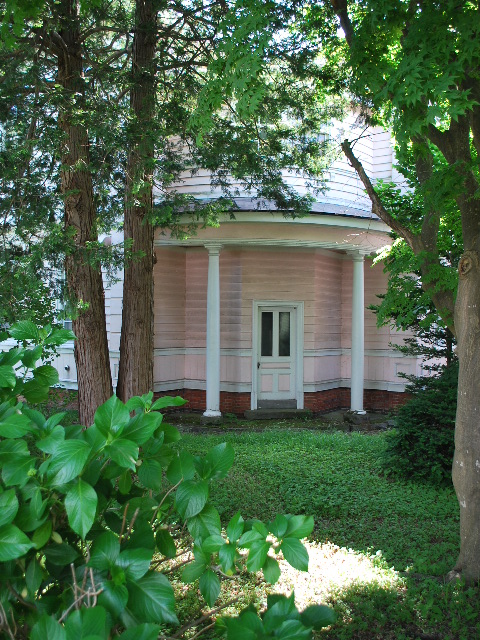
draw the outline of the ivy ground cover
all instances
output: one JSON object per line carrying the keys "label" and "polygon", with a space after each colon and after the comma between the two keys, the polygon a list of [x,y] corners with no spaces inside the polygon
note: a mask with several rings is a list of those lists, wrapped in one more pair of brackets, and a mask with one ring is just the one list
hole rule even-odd
{"label": "ivy ground cover", "polygon": [[[339,615],[335,626],[317,633],[319,638],[373,640],[427,638],[433,640],[465,640],[480,636],[480,591],[457,583],[448,584],[443,577],[454,565],[458,551],[458,507],[453,488],[395,480],[383,475],[379,463],[385,448],[384,435],[279,429],[274,428],[260,433],[225,433],[220,436],[185,434],[182,443],[191,453],[200,454],[221,441],[230,441],[235,451],[235,461],[229,477],[218,482],[214,492],[216,506],[224,520],[240,510],[248,517],[268,519],[279,513],[303,513],[314,515],[315,529],[309,541],[310,564],[308,576],[284,566],[280,585],[288,594],[294,588],[298,605],[321,602],[333,605]],[[248,582],[242,587],[235,583],[225,599],[243,589],[259,599],[266,598],[266,587],[259,580],[254,584]]]}

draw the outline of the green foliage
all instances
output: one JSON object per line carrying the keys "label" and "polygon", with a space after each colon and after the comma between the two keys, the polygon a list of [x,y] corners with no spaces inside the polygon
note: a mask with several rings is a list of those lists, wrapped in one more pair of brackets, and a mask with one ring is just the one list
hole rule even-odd
{"label": "green foliage", "polygon": [[[441,198],[443,205],[443,212],[439,222],[437,249],[438,253],[434,256],[423,253],[415,255],[404,239],[394,237],[391,245],[386,245],[374,261],[383,263],[388,277],[387,292],[378,296],[382,302],[370,307],[376,314],[378,325],[390,324],[398,329],[414,330],[417,335],[416,339],[409,343],[410,348],[416,344],[418,355],[424,354],[427,358],[450,357],[447,353],[447,341],[453,338],[448,334],[442,317],[448,316],[445,310],[437,310],[432,301],[432,294],[439,291],[450,291],[455,298],[458,284],[457,265],[463,250],[463,245],[459,211],[443,194]],[[432,185],[424,189],[411,178],[411,167],[408,171],[404,168],[413,190],[404,192],[392,183],[380,183],[376,187],[384,205],[395,218],[419,231],[425,208],[430,204],[428,200]],[[423,266],[428,262],[430,266],[427,275]],[[433,190],[438,194],[439,188]]]}
{"label": "green foliage", "polygon": [[[42,345],[59,345],[72,337],[70,332],[39,329],[28,321],[14,325],[9,333],[19,341],[38,343],[35,347],[22,346],[0,354],[0,571],[1,632],[20,638],[58,637],[121,638],[157,637],[161,630],[177,624],[174,589],[160,567],[176,554],[175,539],[176,524],[182,521],[192,536],[194,560],[183,569],[183,580],[197,583],[206,604],[212,607],[220,595],[222,574],[232,576],[245,561],[241,549],[246,549],[246,566],[249,571],[263,571],[266,578],[274,583],[280,578],[276,557],[281,551],[293,567],[306,571],[309,557],[300,539],[313,532],[313,519],[308,516],[281,516],[266,524],[258,520],[244,521],[238,513],[230,520],[223,534],[219,513],[210,501],[210,483],[225,478],[233,462],[233,449],[229,443],[220,443],[202,456],[192,456],[178,448],[179,431],[164,422],[158,408],[185,404],[181,398],[163,398],[154,402],[152,393],[131,399],[126,406],[115,396],[97,409],[93,425],[86,429],[78,425],[63,426],[64,411],[45,418],[39,411],[27,408],[19,397],[45,400],[50,385],[57,380],[50,365],[34,366],[42,354]],[[310,638],[312,630],[320,625],[321,615],[312,609],[299,615],[292,603],[274,616],[285,626],[291,619],[302,625],[302,637]]]}
{"label": "green foliage", "polygon": [[454,362],[437,376],[418,378],[406,388],[412,395],[411,400],[399,409],[396,419],[396,429],[389,434],[384,466],[389,473],[396,474],[409,478],[421,479],[444,483],[451,483],[451,471],[454,452],[454,432],[457,401],[458,363]]}
{"label": "green foliage", "polygon": [[329,607],[318,605],[312,605],[300,614],[297,610],[294,601],[294,593],[289,597],[278,595],[270,595],[267,600],[267,608],[260,617],[252,605],[242,611],[237,618],[221,617],[217,623],[217,629],[226,631],[227,640],[264,640],[276,638],[287,640],[291,639],[300,640],[308,640],[312,637],[311,632],[333,624],[336,619],[334,612]]}
{"label": "green foliage", "polygon": [[[256,433],[246,429],[240,433],[232,432],[216,436],[184,434],[181,447],[192,455],[204,455],[209,448],[226,439],[235,449],[235,464],[229,476],[216,482],[212,494],[212,501],[222,518],[232,518],[240,508],[246,518],[276,521],[278,513],[312,514],[315,521],[314,539],[321,542],[328,540],[335,544],[367,553],[381,549],[386,562],[400,571],[409,570],[441,575],[449,570],[458,553],[458,508],[452,486],[441,487],[431,484],[418,484],[384,473],[379,463],[384,456],[388,432],[375,435],[334,431],[311,430],[304,428],[291,429],[287,423]],[[412,539],[412,529],[417,533]]]}

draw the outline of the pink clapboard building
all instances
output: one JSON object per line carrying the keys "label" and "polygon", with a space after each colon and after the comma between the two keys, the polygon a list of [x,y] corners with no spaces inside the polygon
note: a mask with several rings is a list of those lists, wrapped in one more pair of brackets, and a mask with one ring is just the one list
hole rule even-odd
{"label": "pink clapboard building", "polygon": [[[188,408],[204,412],[207,417],[267,408],[310,409],[315,412],[346,408],[356,411],[391,409],[404,400],[405,382],[400,373],[420,374],[420,361],[402,356],[391,344],[402,342],[405,335],[388,327],[377,328],[375,316],[368,308],[387,287],[382,265],[371,266],[377,250],[390,243],[389,228],[372,213],[371,205],[356,174],[342,157],[329,169],[327,191],[314,203],[310,216],[292,219],[248,194],[236,199],[235,221],[226,214],[219,227],[199,229],[197,234],[182,241],[159,233],[156,238],[154,388],[157,395],[181,395],[189,401]],[[374,128],[354,147],[372,180],[400,181],[392,163],[393,155],[389,133]],[[117,370],[121,314],[121,281],[106,291],[106,307],[114,380]],[[219,196],[211,186],[208,173],[199,171],[193,175],[186,174],[176,190],[204,199]],[[67,346],[58,363],[65,387],[75,387],[75,368]],[[306,189],[305,181],[293,172],[285,178],[301,192]]]}

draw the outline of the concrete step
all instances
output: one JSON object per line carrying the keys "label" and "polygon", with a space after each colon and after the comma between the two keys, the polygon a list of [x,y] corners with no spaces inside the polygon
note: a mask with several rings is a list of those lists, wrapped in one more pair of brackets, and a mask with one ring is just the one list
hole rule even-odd
{"label": "concrete step", "polygon": [[245,411],[244,416],[246,420],[258,420],[283,419],[294,418],[311,417],[312,413],[309,409],[298,410],[300,409],[273,408],[265,408],[263,409],[251,410]]}

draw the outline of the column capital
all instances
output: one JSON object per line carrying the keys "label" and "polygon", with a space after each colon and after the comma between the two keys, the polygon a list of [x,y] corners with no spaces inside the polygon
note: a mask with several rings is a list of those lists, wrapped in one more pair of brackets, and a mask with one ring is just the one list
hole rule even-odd
{"label": "column capital", "polygon": [[213,242],[211,243],[204,243],[204,246],[211,255],[218,255],[220,252],[223,246],[222,244]]}
{"label": "column capital", "polygon": [[365,258],[366,255],[368,255],[369,251],[363,250],[351,250],[353,251],[349,251],[350,257],[351,256],[353,261],[358,262],[363,262]]}

